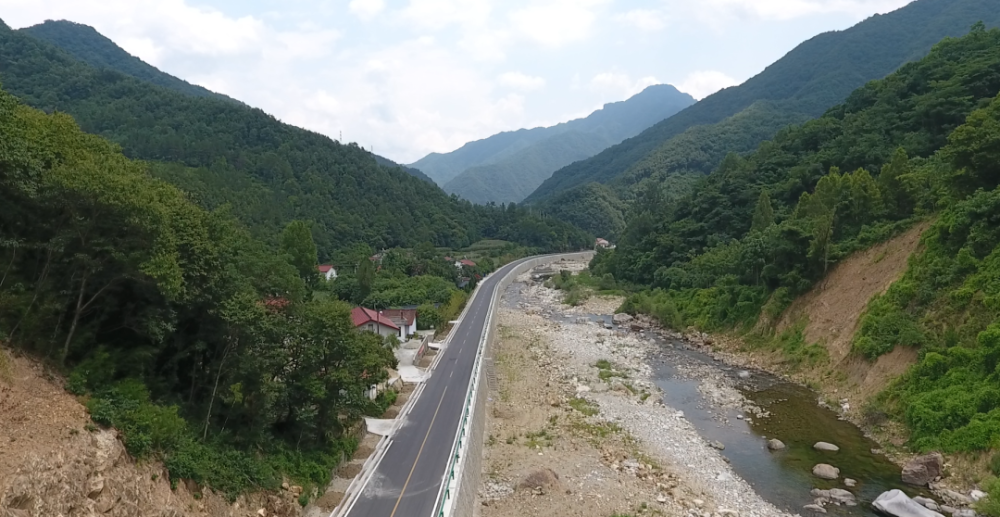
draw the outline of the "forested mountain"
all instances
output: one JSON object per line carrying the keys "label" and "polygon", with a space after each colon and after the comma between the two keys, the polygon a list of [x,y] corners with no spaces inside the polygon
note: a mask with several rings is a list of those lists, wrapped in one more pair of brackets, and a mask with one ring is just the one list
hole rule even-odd
{"label": "forested mountain", "polygon": [[344,145],[318,134],[281,123],[263,111],[225,100],[187,95],[104,68],[93,67],[48,43],[21,32],[0,29],[0,79],[5,88],[31,106],[47,111],[57,110],[73,115],[84,130],[118,142],[127,156],[149,161],[152,172],[187,191],[200,205],[212,209],[225,206],[259,238],[273,243],[284,224],[297,219],[312,221],[312,231],[323,259],[358,242],[377,248],[399,246],[410,247],[422,241],[458,249],[484,237],[514,241],[530,246],[553,249],[586,247],[589,237],[564,222],[540,219],[527,211],[482,207],[450,197],[433,185],[410,175],[399,168],[381,166],[371,154],[354,144]]}
{"label": "forested mountain", "polygon": [[[342,455],[355,447],[343,430],[365,414],[378,414],[387,405],[364,396],[371,383],[387,379],[386,368],[397,365],[392,352],[376,334],[356,332],[350,320],[351,305],[340,301],[314,301],[308,292],[315,265],[303,277],[292,262],[301,257],[316,264],[316,253],[307,229],[296,243],[284,238],[283,247],[271,247],[255,239],[225,211],[209,212],[193,204],[182,191],[148,174],[145,164],[124,158],[117,145],[81,131],[66,113],[48,115],[23,105],[0,90],[0,310],[0,335],[5,347],[14,347],[70,371],[66,389],[84,397],[93,421],[115,428],[132,458],[163,461],[173,482],[184,478],[234,497],[253,488],[278,489],[284,476],[312,486],[325,484]],[[293,250],[304,248],[312,252],[297,258]]]}
{"label": "forested mountain", "polygon": [[[918,0],[892,13],[872,17],[847,30],[821,34],[801,44],[762,72],[739,86],[722,90],[639,134],[588,159],[558,170],[525,200],[535,204],[557,193],[592,181],[600,183],[633,183],[649,176],[664,178],[687,171],[685,164],[697,162],[700,173],[708,173],[721,159],[723,153],[713,153],[710,160],[700,160],[704,149],[670,141],[694,126],[717,124],[739,113],[746,119],[726,121],[723,127],[700,128],[699,140],[727,141],[732,125],[761,126],[754,133],[756,141],[746,138],[731,150],[745,150],[773,135],[782,123],[804,117],[816,117],[870,80],[884,77],[904,63],[921,57],[942,37],[963,35],[972,24],[982,20],[989,26],[1000,25],[1000,10],[995,0]],[[752,124],[756,116],[751,112],[741,114],[758,101],[769,101],[760,123]],[[721,149],[732,144],[731,140],[715,147]]]}
{"label": "forested mountain", "polygon": [[644,129],[694,103],[694,99],[669,85],[653,85],[625,101],[607,104],[587,117],[551,126],[501,133],[482,140],[471,142],[450,153],[433,153],[412,164],[426,173],[450,192],[474,201],[519,202],[555,170],[574,161],[591,156],[612,144],[639,133]]}
{"label": "forested mountain", "polygon": [[446,191],[478,204],[520,202],[538,187],[548,174],[564,165],[593,155],[596,151],[604,148],[611,144],[604,137],[597,134],[572,131],[547,138],[517,152],[512,156],[490,164],[470,167],[441,187]]}
{"label": "forested mountain", "polygon": [[[77,59],[98,68],[104,68],[117,71],[137,79],[190,95],[202,97],[211,97],[239,102],[229,97],[190,83],[165,73],[133,56],[90,26],[64,20],[55,21],[48,20],[44,23],[22,29],[19,31],[53,44],[67,52]],[[377,155],[373,155],[378,164],[392,168],[400,168],[410,174],[427,181],[433,181],[419,170],[401,165]]]}
{"label": "forested mountain", "polygon": [[[925,249],[912,259],[905,277],[872,301],[853,342],[853,358],[872,360],[900,346],[920,348],[919,363],[890,388],[873,411],[884,410],[908,426],[913,449],[973,452],[993,450],[1000,439],[1000,399],[996,395],[996,369],[1000,347],[1000,307],[997,303],[1000,232],[1000,31],[977,24],[966,37],[944,39],[923,60],[905,65],[887,78],[866,84],[820,118],[783,132],[744,158],[731,153],[713,173],[675,203],[662,203],[657,189],[648,189],[637,202],[616,250],[600,253],[592,264],[593,272],[657,288],[631,297],[625,309],[650,313],[677,329],[691,324],[707,329],[761,329],[847,254],[883,240],[924,218],[937,216],[924,238]],[[808,360],[809,349],[791,329],[787,335],[772,335],[773,347],[792,361]],[[1000,497],[1000,485],[993,484],[993,497]]]}
{"label": "forested mountain", "polygon": [[130,54],[112,41],[89,26],[64,20],[55,21],[47,19],[44,23],[22,29],[20,31],[58,46],[76,58],[95,67],[111,69],[144,81],[159,85],[179,92],[194,96],[233,100],[227,96],[187,82],[165,73]]}

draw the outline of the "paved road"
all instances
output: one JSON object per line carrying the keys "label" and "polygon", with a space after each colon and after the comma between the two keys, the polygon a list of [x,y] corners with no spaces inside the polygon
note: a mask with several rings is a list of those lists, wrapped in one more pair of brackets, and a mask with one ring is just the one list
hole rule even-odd
{"label": "paved road", "polygon": [[517,261],[505,266],[483,281],[475,298],[471,301],[465,316],[457,327],[434,372],[427,381],[422,394],[410,411],[403,426],[391,437],[393,441],[368,484],[347,517],[431,517],[438,505],[437,499],[451,453],[465,401],[476,353],[486,322],[490,301],[500,279],[522,261]]}

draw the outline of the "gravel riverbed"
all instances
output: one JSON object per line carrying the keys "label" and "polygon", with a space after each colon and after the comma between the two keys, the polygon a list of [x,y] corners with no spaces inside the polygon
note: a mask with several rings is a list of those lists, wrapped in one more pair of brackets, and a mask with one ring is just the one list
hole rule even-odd
{"label": "gravel riverbed", "polygon": [[[621,301],[596,298],[577,308],[560,304],[560,293],[532,281],[529,273],[521,276],[511,288],[516,294],[516,307],[508,317],[541,316],[550,322],[538,330],[551,349],[551,367],[576,390],[576,396],[598,404],[601,413],[594,417],[615,423],[640,442],[647,454],[666,465],[688,484],[704,494],[704,498],[675,501],[691,515],[732,515],[766,517],[788,515],[762,499],[743,479],[736,475],[719,452],[702,438],[683,413],[660,402],[662,395],[652,381],[651,358],[656,356],[657,346],[645,333],[610,330],[583,315],[610,313],[607,309]],[[721,376],[713,376],[707,372],[691,371],[685,373],[702,381],[699,390],[711,404],[719,409],[737,409],[754,414],[756,409],[732,386],[725,383]]]}

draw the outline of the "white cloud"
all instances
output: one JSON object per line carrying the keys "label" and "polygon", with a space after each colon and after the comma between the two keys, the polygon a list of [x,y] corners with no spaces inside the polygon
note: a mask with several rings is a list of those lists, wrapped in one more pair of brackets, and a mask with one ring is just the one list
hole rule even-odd
{"label": "white cloud", "polygon": [[543,4],[533,3],[527,7],[510,12],[509,18],[515,29],[528,39],[549,47],[558,47],[574,42],[586,39],[590,36],[592,27],[598,16],[594,8],[603,2],[591,0],[554,0]]}
{"label": "white cloud", "polygon": [[697,11],[703,21],[713,20],[717,21],[721,18],[730,18],[743,19],[752,18],[766,20],[786,21],[806,16],[841,13],[860,19],[875,13],[885,13],[900,8],[913,0],[700,0],[684,5]]}
{"label": "white cloud", "polygon": [[527,91],[536,90],[544,87],[546,83],[545,79],[540,77],[526,75],[520,72],[508,72],[503,74],[499,77],[499,81],[505,85],[517,89]]}
{"label": "white cloud", "polygon": [[349,11],[354,14],[359,18],[363,20],[370,20],[374,18],[384,10],[385,6],[384,0],[351,0],[348,6]]}
{"label": "white cloud", "polygon": [[613,16],[616,21],[629,25],[644,31],[657,31],[666,27],[667,23],[666,15],[662,11],[647,9],[635,9]]}
{"label": "white cloud", "polygon": [[598,74],[591,79],[589,84],[590,90],[606,94],[606,98],[610,100],[620,100],[634,95],[649,86],[661,83],[655,77],[649,76],[636,79],[632,79],[628,74],[617,72],[607,72]]}
{"label": "white cloud", "polygon": [[737,80],[721,72],[712,70],[706,70],[704,71],[697,71],[690,74],[681,82],[674,86],[681,91],[689,94],[699,100],[721,89],[738,84]]}

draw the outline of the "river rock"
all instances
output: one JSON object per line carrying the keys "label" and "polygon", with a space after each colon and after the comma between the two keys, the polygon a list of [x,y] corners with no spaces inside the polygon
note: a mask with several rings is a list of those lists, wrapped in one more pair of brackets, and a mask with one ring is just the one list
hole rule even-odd
{"label": "river rock", "polygon": [[980,490],[975,489],[970,492],[970,497],[972,500],[977,502],[986,497],[987,495],[986,493]]}
{"label": "river rock", "polygon": [[827,490],[817,489],[811,490],[811,495],[816,498],[816,504],[832,503],[837,505],[852,506],[857,506],[856,497],[851,492],[837,488]]}
{"label": "river rock", "polygon": [[718,441],[712,441],[708,444],[712,447],[721,451],[721,450],[725,450],[725,445],[722,443]]}
{"label": "river rock", "polygon": [[832,465],[826,464],[818,464],[813,467],[812,471],[813,475],[822,479],[833,480],[838,479],[840,470]]}
{"label": "river rock", "polygon": [[767,443],[768,449],[773,451],[777,450],[781,450],[785,448],[785,444],[781,441],[777,439],[770,439]]}
{"label": "river rock", "polygon": [[928,498],[918,496],[913,498],[914,501],[929,509],[933,511],[940,511],[940,507],[935,501]]}
{"label": "river rock", "polygon": [[944,500],[954,506],[967,506],[973,504],[973,499],[958,492],[948,489],[938,490],[937,492]]}
{"label": "river rock", "polygon": [[746,370],[742,370],[738,372],[738,377],[741,379],[748,379],[751,377],[751,373]]}
{"label": "river rock", "polygon": [[844,485],[850,488],[852,488],[856,486],[857,485],[857,481],[853,479],[849,478],[845,478],[844,481]]}
{"label": "river rock", "polygon": [[835,452],[839,451],[839,447],[833,444],[826,442],[816,442],[813,447],[815,450],[831,452]]}
{"label": "river rock", "polygon": [[920,486],[925,486],[934,480],[942,474],[942,468],[944,461],[941,453],[933,453],[922,456],[916,457],[904,466],[901,477],[904,483]]}
{"label": "river rock", "polygon": [[630,315],[626,313],[619,313],[613,315],[612,320],[614,324],[619,325],[625,324],[635,319]]}
{"label": "river rock", "polygon": [[970,509],[960,509],[952,513],[952,517],[978,517],[978,514],[974,510]]}
{"label": "river rock", "polygon": [[826,514],[827,510],[821,506],[816,504],[809,504],[804,506],[803,505],[803,509],[808,510],[819,513]]}
{"label": "river rock", "polygon": [[883,493],[872,503],[874,507],[880,511],[892,516],[899,517],[945,517],[939,513],[926,508],[910,498],[904,493],[898,489],[894,489]]}

